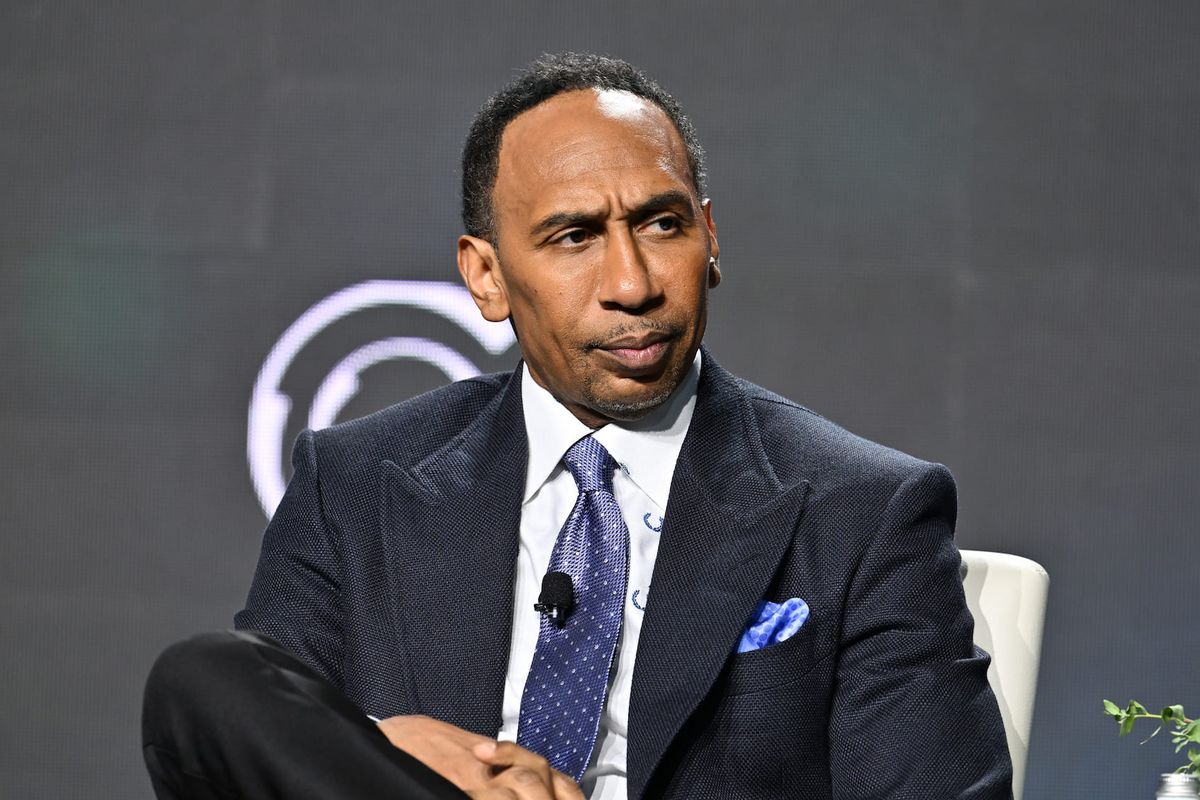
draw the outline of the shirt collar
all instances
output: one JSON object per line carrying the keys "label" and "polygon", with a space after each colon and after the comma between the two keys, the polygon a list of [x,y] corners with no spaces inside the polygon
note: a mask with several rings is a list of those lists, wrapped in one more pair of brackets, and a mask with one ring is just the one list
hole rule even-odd
{"label": "shirt collar", "polygon": [[580,421],[548,391],[533,380],[527,368],[522,369],[522,403],[529,448],[529,458],[523,502],[528,502],[548,480],[554,477],[564,454],[576,441],[590,434],[605,447],[632,481],[661,508],[666,508],[676,462],[693,415],[702,359],[699,350],[680,384],[664,404],[646,416],[633,422],[611,423],[594,431]]}

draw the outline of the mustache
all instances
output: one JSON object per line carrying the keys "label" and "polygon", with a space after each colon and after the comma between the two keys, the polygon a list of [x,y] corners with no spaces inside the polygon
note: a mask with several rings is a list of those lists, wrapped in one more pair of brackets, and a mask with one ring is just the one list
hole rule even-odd
{"label": "mustache", "polygon": [[685,332],[685,326],[678,323],[655,320],[643,320],[636,323],[626,323],[613,327],[602,336],[582,343],[586,349],[599,349],[616,339],[627,336],[651,332],[673,338],[678,336]]}

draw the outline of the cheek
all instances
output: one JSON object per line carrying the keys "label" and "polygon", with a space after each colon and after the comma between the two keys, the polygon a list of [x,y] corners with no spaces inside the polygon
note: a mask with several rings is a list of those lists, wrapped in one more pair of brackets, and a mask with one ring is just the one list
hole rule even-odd
{"label": "cheek", "polygon": [[585,338],[583,332],[585,328],[581,314],[554,293],[545,293],[528,296],[521,305],[520,313],[515,316],[517,328],[521,335],[523,345],[539,355],[544,362],[570,362],[576,357],[579,342]]}
{"label": "cheek", "polygon": [[708,282],[709,274],[707,268],[700,272],[690,267],[686,269],[677,269],[669,274],[665,279],[665,290],[670,301],[678,306],[688,306],[695,309],[703,306],[709,286]]}
{"label": "cheek", "polygon": [[588,318],[600,309],[591,307],[586,289],[578,286],[561,285],[552,287],[544,287],[535,299],[537,313],[545,329],[556,339],[566,342],[573,342],[585,337],[584,333],[588,328]]}
{"label": "cheek", "polygon": [[534,270],[543,274],[534,280],[524,280],[510,284],[509,292],[538,317],[548,319],[555,317],[574,317],[586,310],[587,299],[591,296],[588,272],[570,265],[557,264],[552,262],[534,264]]}

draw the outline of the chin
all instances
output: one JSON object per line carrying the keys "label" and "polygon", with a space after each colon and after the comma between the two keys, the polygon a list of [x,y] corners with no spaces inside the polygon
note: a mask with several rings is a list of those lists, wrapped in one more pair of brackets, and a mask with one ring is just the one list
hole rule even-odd
{"label": "chin", "polygon": [[585,392],[585,404],[592,410],[610,419],[620,421],[633,421],[643,417],[665,403],[678,385],[678,380],[671,380],[657,386],[647,387],[636,393],[600,392]]}

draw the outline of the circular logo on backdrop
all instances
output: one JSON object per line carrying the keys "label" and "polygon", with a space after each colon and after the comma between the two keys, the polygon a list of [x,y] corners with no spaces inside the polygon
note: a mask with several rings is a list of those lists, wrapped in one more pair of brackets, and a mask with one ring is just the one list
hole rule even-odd
{"label": "circular logo on backdrop", "polygon": [[[309,342],[328,327],[356,313],[385,306],[397,306],[431,312],[457,325],[494,357],[511,348],[516,339],[509,324],[484,320],[467,289],[457,284],[433,281],[371,280],[342,289],[312,306],[289,326],[269,352],[254,382],[248,415],[247,454],[253,486],[265,514],[272,516],[285,492],[284,438],[293,401],[282,388],[283,378]],[[476,364],[448,344],[423,337],[395,336],[373,340],[353,348],[329,370],[313,395],[307,411],[306,427],[316,430],[333,425],[341,412],[360,389],[360,373],[379,363],[394,360],[410,360],[434,367],[452,382],[480,374]]]}

